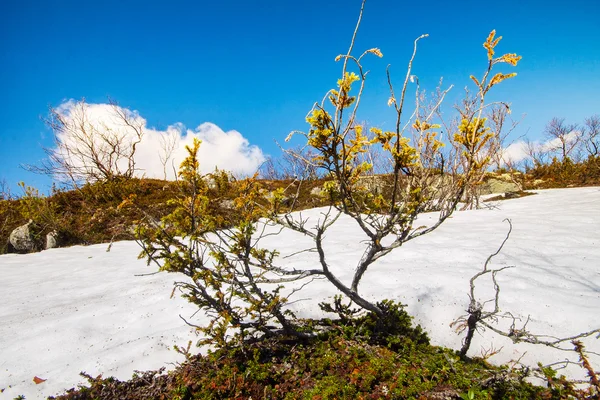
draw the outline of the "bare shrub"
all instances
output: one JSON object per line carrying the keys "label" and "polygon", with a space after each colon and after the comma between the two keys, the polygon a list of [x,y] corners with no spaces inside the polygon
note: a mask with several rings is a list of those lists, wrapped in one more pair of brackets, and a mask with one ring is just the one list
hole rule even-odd
{"label": "bare shrub", "polygon": [[52,129],[54,136],[54,148],[44,148],[47,158],[39,165],[25,165],[24,167],[31,171],[48,175],[64,183],[72,185],[98,181],[109,181],[119,177],[130,178],[136,173],[135,159],[136,147],[141,141],[144,134],[142,119],[134,113],[120,107],[115,102],[110,101],[110,115],[106,118],[98,118],[91,114],[90,107],[84,100],[70,103],[68,107],[50,108],[50,114],[45,122]]}
{"label": "bare shrub", "polygon": [[[503,312],[500,307],[500,297],[501,289],[496,278],[498,273],[515,266],[506,266],[498,268],[492,268],[491,263],[494,257],[499,254],[510,237],[513,228],[511,221],[507,219],[509,229],[504,239],[496,251],[488,256],[481,270],[470,278],[469,285],[469,304],[466,315],[460,317],[449,325],[459,333],[467,331],[459,355],[465,359],[469,350],[473,336],[478,331],[488,329],[499,335],[509,338],[515,343],[525,343],[542,345],[565,351],[572,351],[579,355],[579,366],[586,370],[590,379],[587,391],[591,394],[600,395],[600,386],[597,376],[584,352],[584,347],[580,339],[600,334],[600,327],[589,331],[577,333],[568,337],[557,337],[541,334],[532,333],[528,327],[529,317],[522,324],[520,318],[509,312]],[[494,292],[493,298],[483,301],[476,296],[476,284],[479,279],[487,276],[490,277]],[[567,360],[545,366],[540,366],[536,371],[543,377],[547,379],[551,378],[553,373],[549,368],[560,364],[568,364],[574,362]],[[506,330],[497,326],[500,319],[509,319],[510,327]]]}
{"label": "bare shrub", "polygon": [[582,129],[582,138],[585,147],[589,155],[594,157],[600,155],[600,115],[594,115],[584,120],[584,125]]}
{"label": "bare shrub", "polygon": [[9,200],[13,198],[13,196],[8,181],[4,178],[0,180],[0,201],[3,200]]}
{"label": "bare shrub", "polygon": [[177,131],[169,130],[163,135],[159,136],[160,147],[159,154],[159,159],[163,167],[163,179],[167,181],[167,169],[169,165],[169,161],[173,161],[172,160],[173,155],[179,144],[179,134]]}
{"label": "bare shrub", "polygon": [[315,155],[311,150],[305,147],[298,147],[293,149],[285,149],[281,148],[282,152],[279,157],[269,157],[260,168],[260,174],[262,178],[270,180],[287,180],[291,179],[304,180],[311,180],[319,178],[318,172],[315,166],[310,161]]}
{"label": "bare shrub", "polygon": [[577,124],[567,124],[564,118],[552,118],[547,124],[544,131],[546,138],[549,139],[550,150],[558,153],[563,161],[564,160],[572,155],[579,144],[581,140],[580,134],[577,130]]}

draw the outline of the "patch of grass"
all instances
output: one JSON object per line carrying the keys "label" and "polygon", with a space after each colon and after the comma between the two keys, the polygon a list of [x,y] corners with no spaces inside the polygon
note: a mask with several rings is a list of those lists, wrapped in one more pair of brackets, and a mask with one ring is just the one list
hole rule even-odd
{"label": "patch of grass", "polygon": [[[15,228],[28,222],[31,217],[39,227],[40,242],[50,232],[54,230],[58,232],[62,246],[105,243],[115,240],[133,240],[133,228],[148,215],[158,219],[172,212],[174,207],[170,202],[180,194],[178,182],[132,178],[89,184],[75,190],[68,191],[55,189],[49,197],[27,197],[11,200],[0,200],[0,254],[6,253],[9,235]],[[264,180],[259,182],[267,192],[282,188],[286,189],[286,205],[294,204],[295,209],[304,209],[324,205],[324,200],[310,193],[313,188],[322,185],[323,181],[316,181],[305,182],[301,185],[291,180],[285,181],[270,181]],[[215,185],[209,192],[212,213],[221,217],[221,223],[225,226],[232,224],[235,216],[228,210],[226,201],[231,198],[230,193]],[[124,199],[134,199],[135,207],[120,207]]]}

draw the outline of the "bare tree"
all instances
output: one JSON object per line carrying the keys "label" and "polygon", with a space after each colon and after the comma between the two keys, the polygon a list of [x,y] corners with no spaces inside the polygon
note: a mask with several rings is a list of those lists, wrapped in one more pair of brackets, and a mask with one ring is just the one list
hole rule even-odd
{"label": "bare tree", "polygon": [[9,184],[5,178],[4,178],[0,180],[0,200],[9,200],[13,198]]}
{"label": "bare tree", "polygon": [[524,142],[525,150],[529,158],[533,161],[534,167],[537,167],[545,164],[548,162],[549,154],[548,150],[543,146],[537,142],[533,142],[527,137]]}
{"label": "bare tree", "polygon": [[175,130],[167,130],[167,132],[159,136],[160,147],[159,154],[159,159],[163,167],[163,179],[167,181],[167,166],[173,155],[173,154],[179,143],[179,133]]}
{"label": "bare tree", "polygon": [[310,160],[314,157],[314,153],[308,148],[297,147],[292,149],[284,149],[278,145],[282,151],[281,157],[269,157],[265,163],[261,167],[261,176],[266,179],[279,180],[294,179],[300,181],[309,180],[318,178],[318,173],[317,169]]}
{"label": "bare tree", "polygon": [[265,161],[260,167],[260,174],[263,179],[274,180],[280,180],[282,173],[277,165],[277,159],[271,156],[268,156]]}
{"label": "bare tree", "polygon": [[94,115],[89,104],[82,100],[70,104],[69,107],[50,108],[50,115],[45,121],[54,133],[54,148],[43,148],[48,158],[39,165],[25,165],[24,167],[31,171],[48,175],[64,183],[75,185],[85,182],[112,180],[119,177],[131,178],[136,171],[135,158],[136,149],[144,134],[145,121],[136,114],[119,106],[111,100],[108,109],[108,115]]}
{"label": "bare tree", "polygon": [[503,103],[492,106],[490,111],[487,114],[490,126],[494,134],[492,150],[490,156],[495,167],[498,169],[505,167],[512,169],[516,168],[515,161],[508,158],[504,149],[513,144],[516,143],[516,140],[521,140],[523,136],[507,144],[507,137],[514,131],[521,121],[512,119],[511,116],[510,108],[507,108]]}
{"label": "bare tree", "polygon": [[600,153],[600,115],[596,114],[584,120],[584,126],[582,130],[582,136],[584,143],[584,145],[589,155],[594,156],[598,156]]}
{"label": "bare tree", "polygon": [[553,118],[546,126],[544,131],[545,135],[550,141],[551,149],[554,151],[558,151],[562,160],[566,160],[569,157],[580,142],[580,135],[577,131],[577,124],[566,124],[564,118]]}

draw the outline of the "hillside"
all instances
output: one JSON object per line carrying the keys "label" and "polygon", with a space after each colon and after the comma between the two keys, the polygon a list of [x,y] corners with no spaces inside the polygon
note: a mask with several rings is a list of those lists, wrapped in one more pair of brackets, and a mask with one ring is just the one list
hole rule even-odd
{"label": "hillside", "polygon": [[[3,289],[0,295],[0,336],[1,360],[0,398],[10,398],[22,394],[29,399],[58,394],[82,382],[78,372],[128,379],[135,370],[156,369],[184,359],[171,348],[195,339],[195,334],[178,316],[200,325],[205,317],[176,295],[170,300],[172,282],[179,277],[165,273],[147,275],[155,270],[136,258],[140,250],[134,241],[114,242],[108,253],[106,244],[55,249],[33,254],[0,256],[0,274],[3,278]],[[365,278],[361,288],[366,297],[376,299],[388,298],[407,304],[407,310],[430,336],[432,344],[458,349],[462,339],[448,326],[467,309],[468,279],[481,269],[486,257],[497,249],[508,230],[504,218],[511,218],[514,230],[503,251],[493,262],[494,266],[514,265],[497,276],[501,289],[501,308],[523,318],[530,316],[529,329],[535,333],[565,337],[597,327],[597,311],[600,307],[600,275],[596,265],[600,256],[597,229],[600,219],[600,187],[543,190],[532,196],[489,204],[488,208],[457,213],[435,233],[406,244],[402,249],[377,262]],[[543,346],[519,345],[488,331],[475,337],[472,349],[473,357],[493,348],[501,351],[490,360],[497,364],[519,359],[526,365],[563,361],[567,355],[577,362],[577,354],[554,350]],[[347,279],[354,266],[345,264],[345,259],[355,259],[362,251],[360,237],[351,220],[341,219],[328,234],[326,245],[332,253],[331,265],[341,279]],[[290,307],[301,317],[318,318],[324,316],[316,304],[335,295],[330,285],[316,279],[291,301]],[[281,235],[265,239],[284,256],[296,253],[307,245],[304,239],[285,230]],[[285,260],[298,268],[305,268],[314,262],[314,254],[301,253]],[[560,372],[575,378],[584,378],[584,372],[572,365]],[[600,344],[593,337],[586,340],[587,350],[600,354]],[[492,286],[481,285],[481,300],[492,298]],[[303,216],[317,219],[319,212],[318,208],[304,211]],[[47,380],[37,385],[32,381],[34,375]],[[418,220],[425,225],[429,216],[425,214]],[[593,365],[599,365],[600,359],[592,354]]]}
{"label": "hillside", "polygon": [[[149,215],[155,218],[160,218],[175,209],[169,202],[181,195],[179,183],[172,181],[134,178],[88,184],[74,190],[54,188],[48,196],[41,195],[37,189],[22,184],[23,193],[18,197],[14,196],[3,199],[0,193],[0,255],[9,252],[8,239],[11,232],[31,219],[35,221],[39,247],[43,248],[44,236],[53,231],[57,232],[61,246],[82,244],[86,245],[133,239],[133,230],[138,223]],[[500,170],[486,173],[477,189],[480,195],[497,194],[527,190],[589,186],[600,185],[600,157],[591,157],[578,163],[556,161],[536,167],[526,172]],[[282,188],[286,200],[294,203],[294,210],[301,210],[326,205],[327,201],[319,195],[326,179],[312,179],[301,182],[291,179],[260,179],[259,184],[266,194]],[[211,199],[211,213],[222,216],[222,222],[224,226],[232,223],[232,216],[227,207],[233,195],[227,190],[214,184],[208,194]],[[380,175],[366,178],[375,187],[389,184],[390,175]],[[119,206],[128,198],[134,198],[137,207],[124,208]],[[228,180],[236,181],[229,175]],[[218,172],[217,177],[224,173]]]}

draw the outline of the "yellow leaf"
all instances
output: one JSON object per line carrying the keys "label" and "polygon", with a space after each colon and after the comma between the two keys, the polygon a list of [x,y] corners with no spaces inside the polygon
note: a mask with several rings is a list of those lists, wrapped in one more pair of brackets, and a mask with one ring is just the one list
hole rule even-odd
{"label": "yellow leaf", "polygon": [[381,58],[383,57],[383,55],[379,48],[373,48],[368,50],[365,52],[373,54]]}
{"label": "yellow leaf", "polygon": [[491,43],[493,40],[496,33],[495,29],[491,31],[486,40],[487,43]]}
{"label": "yellow leaf", "polygon": [[491,80],[489,86],[490,87],[499,83],[506,79],[508,79],[513,77],[517,75],[516,73],[512,73],[508,74],[497,73]]}
{"label": "yellow leaf", "polygon": [[496,32],[495,30],[492,30],[488,36],[486,40],[483,45],[487,50],[488,54],[488,59],[492,61],[494,53],[494,48],[497,44],[501,37],[500,37],[495,40],[494,39]]}
{"label": "yellow leaf", "polygon": [[522,56],[518,56],[517,54],[513,53],[508,53],[497,59],[498,62],[505,62],[515,66],[517,65],[517,62],[521,60]]}

